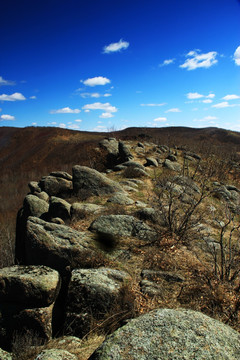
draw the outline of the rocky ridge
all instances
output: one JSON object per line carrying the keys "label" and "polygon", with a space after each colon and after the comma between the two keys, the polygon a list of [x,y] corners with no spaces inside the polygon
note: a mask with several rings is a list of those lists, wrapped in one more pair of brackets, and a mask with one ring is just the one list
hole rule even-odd
{"label": "rocky ridge", "polygon": [[[0,347],[10,352],[16,331],[20,334],[36,331],[40,345],[58,334],[65,334],[81,338],[91,332],[93,327],[105,322],[117,310],[120,303],[126,317],[119,320],[117,327],[121,326],[127,318],[134,315],[134,296],[128,294],[131,284],[138,284],[139,292],[148,299],[163,298],[165,290],[172,286],[172,290],[178,293],[177,299],[181,302],[182,289],[186,282],[184,271],[169,271],[169,269],[144,268],[146,261],[138,255],[141,248],[155,246],[156,241],[160,243],[158,226],[167,227],[166,212],[166,204],[156,201],[163,188],[163,182],[157,180],[165,175],[164,190],[164,202],[167,193],[182,204],[194,206],[200,199],[202,189],[201,184],[192,174],[198,169],[201,159],[199,155],[161,145],[146,143],[122,142],[110,137],[99,144],[107,150],[108,169],[104,175],[93,169],[78,165],[74,166],[72,175],[65,172],[55,171],[36,182],[29,183],[30,192],[25,198],[17,219],[16,252],[16,266],[0,269]],[[167,344],[162,356],[158,355],[159,349],[155,349],[153,343],[144,344],[144,356],[127,354],[124,350],[128,343],[120,344],[119,355],[111,355],[115,345],[108,339],[101,349],[110,349],[110,353],[100,350],[90,358],[103,359],[111,358],[118,359],[150,358],[171,359],[172,340],[171,330],[162,341]],[[218,204],[224,202],[233,213],[238,214],[240,191],[236,185],[208,181],[207,190],[210,194],[209,213],[216,213]],[[215,240],[216,227],[210,222],[200,223],[201,244],[195,241],[193,246],[205,249],[210,257],[220,244]],[[238,333],[222,324],[223,337],[232,332],[232,343],[229,343],[228,357],[222,358],[236,359],[240,353]],[[41,350],[36,359],[75,359],[74,353],[56,349],[55,356],[53,350]],[[211,326],[217,328],[220,324],[198,313],[193,312],[188,314],[193,321],[203,317],[205,323],[209,325],[209,329],[203,331],[201,346],[209,346],[208,339]],[[186,349],[186,358],[191,359],[195,337],[191,335],[187,342],[177,340],[177,351],[181,352],[181,345]],[[134,353],[136,334],[131,330],[126,330],[133,336],[129,338]],[[146,317],[151,326],[149,330],[154,337],[157,330],[152,329],[152,316],[150,312]],[[164,326],[170,330],[174,320],[165,318]],[[135,320],[137,332],[141,331],[141,318]],[[204,353],[205,359],[212,358],[212,350]],[[188,251],[183,246],[175,251]],[[166,310],[160,310],[156,321],[162,317],[161,312]],[[5,353],[6,359],[11,359],[11,354]],[[178,317],[184,317],[187,313],[183,311]],[[149,357],[153,350],[155,357]],[[117,331],[126,331],[124,327]],[[113,326],[111,332],[117,328]]]}

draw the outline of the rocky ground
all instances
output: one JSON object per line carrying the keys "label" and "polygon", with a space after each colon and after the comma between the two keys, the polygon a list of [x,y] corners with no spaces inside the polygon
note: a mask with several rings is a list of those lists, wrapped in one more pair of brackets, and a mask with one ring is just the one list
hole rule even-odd
{"label": "rocky ground", "polygon": [[[114,138],[106,138],[100,142],[99,149],[104,148],[107,154],[108,170],[103,174],[89,167],[76,165],[72,170],[72,175],[61,171],[54,171],[37,182],[30,182],[29,191],[18,214],[16,236],[16,266],[0,269],[0,337],[0,359],[34,359],[38,360],[65,359],[234,359],[240,359],[239,312],[240,307],[239,292],[240,287],[239,270],[239,211],[240,191],[238,182],[239,164],[229,167],[229,173],[223,174],[224,165],[213,158],[201,159],[200,155],[183,148],[170,148],[165,145],[133,141],[119,141]],[[105,336],[112,333],[105,341]]]}

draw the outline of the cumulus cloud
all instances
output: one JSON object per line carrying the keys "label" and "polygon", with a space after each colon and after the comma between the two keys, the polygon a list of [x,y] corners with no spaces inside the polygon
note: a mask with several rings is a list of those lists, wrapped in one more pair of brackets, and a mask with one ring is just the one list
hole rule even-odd
{"label": "cumulus cloud", "polygon": [[193,100],[197,99],[202,98],[205,96],[196,92],[194,93],[191,92],[186,95],[188,99],[192,99],[190,100],[195,99]]}
{"label": "cumulus cloud", "polygon": [[2,114],[0,117],[0,120],[3,121],[11,121],[15,120],[15,117],[11,115],[6,114]]}
{"label": "cumulus cloud", "polygon": [[171,59],[167,59],[162,62],[164,63],[159,64],[159,67],[161,67],[169,65],[173,63],[174,63],[175,59],[175,58]]}
{"label": "cumulus cloud", "polygon": [[110,113],[114,112],[117,112],[117,108],[109,103],[103,103],[98,102],[91,104],[87,104],[82,107],[83,110],[104,110],[102,111]]}
{"label": "cumulus cloud", "polygon": [[213,51],[206,53],[200,53],[199,54],[200,50],[194,50],[196,51],[191,51],[186,55],[187,59],[180,67],[189,70],[194,70],[198,68],[208,68],[212,66],[218,62],[217,58],[216,57],[218,53],[214,51]]}
{"label": "cumulus cloud", "polygon": [[79,122],[79,123],[83,121],[80,119],[76,119],[75,122]]}
{"label": "cumulus cloud", "polygon": [[240,46],[238,46],[234,54],[234,60],[236,65],[239,66],[240,66]]}
{"label": "cumulus cloud", "polygon": [[98,117],[103,118],[112,118],[114,115],[111,113],[105,112],[103,113]]}
{"label": "cumulus cloud", "polygon": [[0,95],[0,101],[11,101],[26,100],[26,99],[23,94],[17,92],[15,93],[14,93],[10,95],[8,95],[4,94]]}
{"label": "cumulus cloud", "polygon": [[206,116],[200,119],[195,119],[192,121],[197,122],[205,122],[214,123],[214,120],[217,120],[218,118],[214,116],[208,115],[210,116]]}
{"label": "cumulus cloud", "polygon": [[195,100],[202,99],[204,100],[200,100],[204,103],[212,103],[212,99],[216,96],[215,95],[214,93],[210,93],[207,95],[200,94],[197,92],[193,92],[195,93],[189,92],[191,93],[186,94],[187,98],[191,100]]}
{"label": "cumulus cloud", "polygon": [[167,104],[165,103],[150,103],[146,104],[140,104],[140,106],[145,106],[152,107],[163,106]]}
{"label": "cumulus cloud", "polygon": [[228,102],[226,101],[224,102],[219,103],[211,106],[214,108],[225,108],[230,106]]}
{"label": "cumulus cloud", "polygon": [[169,112],[178,113],[182,111],[178,108],[172,108],[170,109],[164,112],[166,112],[167,113]]}
{"label": "cumulus cloud", "polygon": [[38,97],[34,96],[31,96],[30,99],[36,99]]}
{"label": "cumulus cloud", "polygon": [[210,99],[205,99],[201,101],[204,103],[212,103],[214,101]]}
{"label": "cumulus cloud", "polygon": [[100,76],[97,77],[89,78],[85,80],[82,81],[83,84],[87,86],[91,86],[91,87],[99,85],[105,85],[110,83],[111,82],[108,78]]}
{"label": "cumulus cloud", "polygon": [[11,81],[3,79],[2,75],[1,77],[0,75],[0,86],[4,86],[5,85],[6,86],[15,85],[15,82],[13,81]]}
{"label": "cumulus cloud", "polygon": [[103,53],[108,54],[108,53],[119,52],[122,50],[127,49],[129,46],[129,42],[125,41],[124,42],[121,38],[120,41],[115,43],[112,43],[108,45],[103,48]]}
{"label": "cumulus cloud", "polygon": [[167,118],[165,117],[160,117],[156,118],[152,121],[157,122],[163,122],[167,121]]}
{"label": "cumulus cloud", "polygon": [[72,109],[68,107],[64,107],[66,108],[63,108],[55,110],[51,110],[50,113],[51,114],[71,114],[69,113],[76,114],[81,112],[81,110],[79,109]]}
{"label": "cumulus cloud", "polygon": [[222,98],[222,99],[227,101],[231,100],[240,99],[240,96],[233,94],[229,95],[227,95]]}
{"label": "cumulus cloud", "polygon": [[109,97],[113,95],[109,93],[102,94],[95,92],[97,93],[82,93],[79,95],[83,98],[96,98],[105,97]]}

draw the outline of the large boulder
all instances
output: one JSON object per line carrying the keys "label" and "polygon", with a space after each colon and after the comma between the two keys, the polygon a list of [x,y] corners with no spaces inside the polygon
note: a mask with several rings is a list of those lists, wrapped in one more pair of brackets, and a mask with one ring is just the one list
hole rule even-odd
{"label": "large boulder", "polygon": [[127,145],[123,142],[119,141],[119,159],[120,163],[122,163],[130,160],[134,158],[134,157],[131,153]]}
{"label": "large boulder", "polygon": [[108,314],[122,301],[121,298],[123,295],[121,292],[122,286],[130,281],[130,276],[126,272],[105,268],[99,268],[97,269],[79,269],[73,270],[68,292],[67,303],[67,307],[66,328],[70,330],[73,335],[81,337],[89,332],[93,321],[102,320]]}
{"label": "large boulder", "polygon": [[36,360],[77,360],[77,357],[69,352],[65,350],[61,349],[45,349],[47,350],[43,350],[35,359]]}
{"label": "large boulder", "polygon": [[55,270],[42,266],[15,266],[11,267],[0,269],[0,344],[4,349],[9,350],[13,339],[16,334],[23,337],[30,333],[36,333],[40,343],[43,340],[49,340],[52,335],[52,328],[53,308],[60,289],[60,279],[59,275]]}
{"label": "large boulder", "polygon": [[39,183],[41,190],[46,192],[49,196],[59,196],[61,197],[70,195],[72,191],[72,182],[70,179],[66,179],[65,175],[62,176],[64,177],[59,176],[60,171],[59,173],[58,171],[57,176],[51,175],[42,177],[42,178]]}
{"label": "large boulder", "polygon": [[151,228],[142,221],[139,220],[132,216],[128,215],[102,215],[92,222],[89,229],[90,230],[97,233],[115,236],[130,236],[137,237],[141,239],[149,240],[154,238],[157,234]]}
{"label": "large boulder", "polygon": [[50,199],[49,210],[49,214],[50,218],[56,218],[56,217],[66,220],[70,219],[70,210],[71,206],[68,202],[63,199],[56,197],[52,196]]}
{"label": "large boulder", "polygon": [[27,264],[42,264],[50,267],[64,273],[66,267],[78,267],[86,265],[87,261],[90,261],[94,251],[95,247],[94,243],[87,233],[74,230],[66,226],[47,222],[31,216],[27,222],[27,228],[25,242],[25,260]]}
{"label": "large boulder", "polygon": [[59,291],[60,285],[60,278],[58,272],[46,266],[20,266],[16,265],[14,266],[0,269],[0,303],[16,303],[21,304],[27,307],[43,307],[48,306],[55,301]]}
{"label": "large boulder", "polygon": [[203,360],[236,360],[240,358],[240,334],[228,326],[201,313],[189,310],[158,309],[133,320],[108,337],[98,349],[92,355],[88,360],[100,360],[113,359],[124,360],[128,359],[135,360],[155,360],[180,359],[190,360],[194,359]]}
{"label": "large boulder", "polygon": [[110,179],[96,170],[83,166],[77,165],[73,167],[73,189],[75,194],[81,197],[86,198],[95,195],[99,196],[113,193],[117,191],[123,191],[120,185],[116,182]]}
{"label": "large boulder", "polygon": [[182,171],[181,170],[181,164],[180,164],[177,162],[173,162],[168,159],[166,159],[163,164],[163,166],[170,170],[178,172]]}
{"label": "large boulder", "polygon": [[74,219],[80,219],[84,218],[89,215],[96,214],[100,212],[104,209],[104,207],[100,205],[88,203],[73,203],[70,210],[71,217]]}
{"label": "large boulder", "polygon": [[102,140],[101,140],[99,144],[101,148],[105,149],[107,152],[107,166],[108,168],[112,168],[115,164],[116,165],[119,154],[119,145],[118,141],[114,138],[106,138]]}
{"label": "large boulder", "polygon": [[47,214],[49,208],[49,204],[45,201],[34,195],[30,194],[25,197],[23,204],[24,213],[26,217],[31,216],[40,217]]}

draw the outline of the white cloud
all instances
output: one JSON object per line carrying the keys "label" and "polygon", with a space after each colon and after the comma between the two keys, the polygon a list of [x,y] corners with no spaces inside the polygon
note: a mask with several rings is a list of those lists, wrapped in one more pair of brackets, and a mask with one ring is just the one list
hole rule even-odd
{"label": "white cloud", "polygon": [[67,127],[66,124],[62,123],[60,123],[59,126],[61,128],[66,128]]}
{"label": "white cloud", "polygon": [[103,53],[109,54],[108,53],[118,52],[124,49],[127,49],[129,46],[129,42],[125,41],[124,42],[121,38],[120,41],[115,43],[112,43],[108,45],[103,48]]}
{"label": "white cloud", "polygon": [[213,121],[218,119],[218,118],[214,116],[209,116],[211,115],[207,116],[206,116],[200,119],[195,119],[192,121],[197,122],[208,122],[210,124],[215,124],[215,121]]}
{"label": "white cloud", "polygon": [[36,99],[38,97],[34,96],[31,96],[30,99]]}
{"label": "white cloud", "polygon": [[205,99],[201,101],[204,103],[212,103],[214,101],[210,99]]}
{"label": "white cloud", "polygon": [[11,115],[6,114],[2,114],[0,117],[0,120],[3,121],[10,121],[15,120],[15,117]]}
{"label": "white cloud", "polygon": [[4,94],[0,95],[0,101],[13,101],[22,100],[26,100],[26,98],[20,93],[16,93],[18,92],[14,93],[10,95],[8,95]]}
{"label": "white cloud", "polygon": [[91,104],[87,104],[82,107],[83,110],[104,110],[102,111],[110,113],[114,112],[116,112],[119,110],[114,106],[113,106],[109,103],[103,103],[98,102]]}
{"label": "white cloud", "polygon": [[240,96],[233,94],[231,95],[227,95],[222,98],[222,99],[227,101],[230,100],[240,99]]}
{"label": "white cloud", "polygon": [[216,60],[217,52],[213,51],[206,53],[199,53],[200,49],[195,51],[191,51],[185,56],[189,58],[181,65],[180,64],[180,68],[185,68],[188,70],[194,70],[198,68],[208,68],[212,66],[218,62],[218,60]]}
{"label": "white cloud", "polygon": [[207,98],[211,98],[211,99],[215,97],[215,94],[213,93],[208,93],[210,94],[205,97]]}
{"label": "white cloud", "polygon": [[108,112],[105,112],[103,113],[98,117],[103,118],[112,118],[113,116],[113,114]]}
{"label": "white cloud", "polygon": [[105,97],[109,97],[113,95],[109,93],[102,94],[95,92],[97,93],[82,93],[79,95],[83,98],[96,98]]}
{"label": "white cloud", "polygon": [[107,132],[108,130],[106,126],[103,126],[99,125],[94,128],[90,130],[92,131],[103,132]]}
{"label": "white cloud", "polygon": [[171,59],[167,59],[162,62],[164,63],[159,64],[159,67],[161,67],[169,65],[173,63],[174,63],[175,59],[175,58]]}
{"label": "white cloud", "polygon": [[37,124],[38,123],[34,122],[33,121],[32,126],[37,126]]}
{"label": "white cloud", "polygon": [[84,85],[93,87],[94,86],[101,85],[105,85],[110,83],[111,82],[108,78],[100,76],[97,77],[89,78],[83,81],[82,81]]}
{"label": "white cloud", "polygon": [[236,65],[240,66],[240,46],[238,46],[234,54],[234,60]]}
{"label": "white cloud", "polygon": [[163,122],[167,121],[167,118],[165,117],[160,117],[156,118],[152,121],[157,122]]}
{"label": "white cloud", "polygon": [[167,113],[169,112],[178,113],[182,111],[178,108],[172,108],[164,112]]}
{"label": "white cloud", "polygon": [[163,106],[167,104],[165,103],[157,103],[159,104],[153,103],[149,103],[147,104],[140,104],[140,106],[145,106],[152,107]]}
{"label": "white cloud", "polygon": [[0,76],[0,86],[6,85],[5,86],[15,85],[15,82],[13,81],[11,81],[3,79],[3,78],[4,77]]}
{"label": "white cloud", "polygon": [[68,129],[77,130],[81,129],[79,128],[81,127],[77,124],[72,124],[68,126]]}
{"label": "white cloud", "polygon": [[81,112],[81,110],[79,109],[72,109],[68,107],[64,107],[66,108],[62,108],[57,110],[52,110],[51,109],[50,114],[67,114],[72,113],[76,114]]}
{"label": "white cloud", "polygon": [[75,122],[79,122],[79,123],[83,121],[80,119],[76,119]]}
{"label": "white cloud", "polygon": [[211,106],[214,108],[223,108],[230,107],[229,103],[226,101],[224,102],[219,103]]}
{"label": "white cloud", "polygon": [[189,93],[186,95],[188,99],[198,99],[203,97],[205,96],[196,92],[194,93],[189,92],[191,93]]}
{"label": "white cloud", "polygon": [[91,111],[87,109],[83,111],[86,113],[89,113]]}

